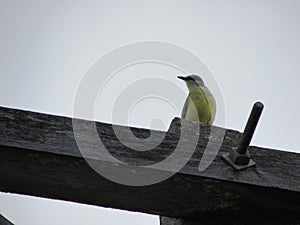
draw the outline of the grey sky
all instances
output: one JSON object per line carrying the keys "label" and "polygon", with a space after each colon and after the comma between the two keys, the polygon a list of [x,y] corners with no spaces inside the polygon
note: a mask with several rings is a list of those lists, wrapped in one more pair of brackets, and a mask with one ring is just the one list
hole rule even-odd
{"label": "grey sky", "polygon": [[[173,43],[194,52],[206,63],[212,72],[223,96],[225,108],[225,127],[242,131],[253,102],[259,100],[265,103],[265,109],[252,144],[267,147],[300,152],[299,133],[300,121],[298,117],[300,113],[299,94],[300,72],[299,62],[300,54],[300,0],[260,0],[248,1],[244,0],[160,1],[92,1],[67,0],[57,1],[10,1],[0,0],[0,105],[4,106],[62,115],[72,116],[74,97],[80,81],[90,66],[100,57],[121,45],[136,41],[153,40]],[[135,224],[159,224],[156,216],[145,216],[70,203],[0,193],[0,211],[18,225],[83,224],[97,224],[114,225],[122,223]],[[135,81],[144,77],[159,77],[174,83],[187,92],[183,82],[175,78],[180,71],[163,65],[149,63],[129,67],[120,71],[107,84],[103,90],[102,96],[95,106],[95,119],[118,124],[118,119],[112,120],[106,108],[113,106],[116,90],[120,90]],[[150,98],[137,104],[128,115],[130,125],[149,127],[152,121],[152,127],[163,129],[174,116],[179,116],[178,112],[164,101]],[[182,103],[176,103],[175,108],[181,108],[185,96],[180,96]],[[218,119],[221,115],[217,115],[217,125],[221,125]],[[202,77],[206,82],[210,77]],[[156,117],[162,120],[151,121]],[[213,82],[207,82],[213,88]]]}

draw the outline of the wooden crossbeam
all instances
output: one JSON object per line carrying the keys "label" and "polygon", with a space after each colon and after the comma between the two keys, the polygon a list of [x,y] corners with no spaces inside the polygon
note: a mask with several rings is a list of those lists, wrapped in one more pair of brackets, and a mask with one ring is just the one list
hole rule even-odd
{"label": "wooden crossbeam", "polygon": [[[0,107],[0,191],[69,201],[87,204],[141,212],[176,218],[203,218],[207,216],[211,218],[233,218],[267,213],[275,218],[280,213],[287,212],[293,216],[300,215],[300,154],[250,146],[250,152],[257,166],[243,171],[235,171],[221,159],[221,155],[236,146],[241,135],[239,132],[216,127],[200,126],[200,136],[195,151],[184,167],[177,173],[168,179],[155,184],[144,186],[130,186],[117,183],[103,177],[90,167],[83,157],[75,140],[72,124],[72,118],[44,114]],[[181,137],[179,128],[172,129],[166,133],[158,131],[151,131],[152,134],[166,134],[164,141],[152,151],[147,151],[142,154],[131,151],[117,139],[112,125],[97,122],[96,126],[100,137],[112,156],[120,160],[113,163],[110,158],[98,154],[99,147],[90,136],[88,125],[92,122],[78,119],[81,135],[86,141],[85,146],[88,150],[90,160],[110,171],[125,169],[138,176],[155,171],[159,176],[171,171],[176,161],[171,161],[166,169],[154,169],[146,166],[168,157],[178,142],[179,136],[183,139],[183,148],[188,147],[190,140],[196,133],[193,128],[195,124],[183,120],[188,133]],[[203,171],[199,171],[199,162],[207,146],[208,140],[212,143],[211,147],[221,139],[222,143],[220,150],[215,158],[208,168]],[[149,129],[131,128],[137,137],[149,137]],[[128,130],[118,126],[127,135]],[[224,138],[217,135],[225,132]],[[213,128],[215,137],[210,135]],[[128,142],[132,141],[129,137]]]}

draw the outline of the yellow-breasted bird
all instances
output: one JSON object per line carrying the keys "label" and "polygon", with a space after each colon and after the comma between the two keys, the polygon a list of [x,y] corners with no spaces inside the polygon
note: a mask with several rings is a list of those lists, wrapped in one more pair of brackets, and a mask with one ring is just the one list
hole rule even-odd
{"label": "yellow-breasted bird", "polygon": [[178,78],[184,80],[189,90],[189,94],[186,100],[183,108],[181,117],[187,120],[199,122],[205,124],[211,125],[214,121],[216,112],[216,102],[212,94],[209,90],[204,84],[203,80],[199,76],[195,75],[185,76],[178,76]]}

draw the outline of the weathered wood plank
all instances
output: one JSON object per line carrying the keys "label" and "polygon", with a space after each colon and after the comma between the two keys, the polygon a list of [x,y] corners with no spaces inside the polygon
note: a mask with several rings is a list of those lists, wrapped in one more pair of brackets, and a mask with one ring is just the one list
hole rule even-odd
{"label": "weathered wood plank", "polygon": [[[101,206],[148,213],[172,217],[196,217],[204,215],[233,215],[238,212],[242,214],[256,213],[262,210],[272,213],[288,211],[295,215],[299,215],[300,209],[300,154],[255,147],[251,147],[250,151],[258,166],[244,171],[235,171],[222,160],[220,155],[236,145],[241,134],[236,131],[215,127],[216,133],[226,132],[220,152],[211,165],[205,171],[198,171],[199,162],[207,143],[212,128],[205,126],[201,126],[199,142],[193,156],[182,170],[171,178],[156,184],[138,187],[119,184],[108,180],[97,173],[86,163],[78,149],[74,136],[71,118],[43,114],[0,107],[0,191],[16,193],[70,201]],[[152,151],[142,154],[127,148],[119,142],[110,124],[97,123],[97,129],[102,140],[112,155],[129,165],[112,162],[108,157],[97,154],[98,148],[97,143],[89,136],[90,132],[86,126],[89,121],[79,120],[82,134],[86,136],[89,158],[109,170],[129,169],[139,177],[154,169],[146,168],[141,173],[137,166],[150,165],[154,162],[167,158],[177,144],[179,135],[176,129],[167,133],[163,142]],[[192,123],[184,122],[192,129],[183,137],[187,146],[191,137],[195,135]],[[136,136],[147,137],[149,130],[132,128]],[[163,174],[169,171],[163,169],[154,171],[158,174]],[[167,168],[172,171],[173,160]],[[212,142],[218,139],[217,135],[211,138]],[[158,136],[163,132],[151,131]],[[128,142],[132,141],[128,134]]]}
{"label": "weathered wood plank", "polygon": [[205,217],[202,217],[190,219],[181,219],[165,217],[160,217],[160,225],[214,225],[218,224],[227,225],[252,225],[256,224],[263,225],[300,225],[300,220],[299,215],[294,214],[290,212],[280,212],[276,214],[266,211],[257,212],[253,213],[246,214],[240,215],[238,213],[234,213],[229,215],[212,215],[206,214]]}

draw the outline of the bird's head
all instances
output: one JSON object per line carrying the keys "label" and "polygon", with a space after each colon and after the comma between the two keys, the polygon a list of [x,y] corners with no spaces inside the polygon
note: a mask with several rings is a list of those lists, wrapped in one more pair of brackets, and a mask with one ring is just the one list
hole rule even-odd
{"label": "bird's head", "polygon": [[190,75],[188,76],[180,76],[176,77],[178,78],[185,81],[185,82],[187,86],[190,90],[194,89],[195,88],[202,87],[206,86],[204,84],[204,82],[201,77],[200,77],[196,75]]}

